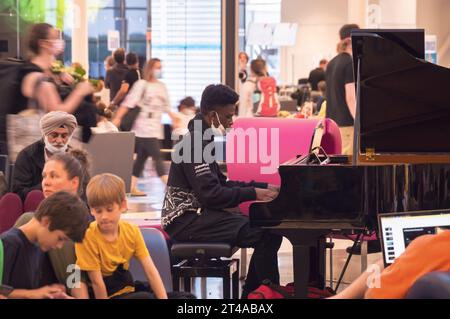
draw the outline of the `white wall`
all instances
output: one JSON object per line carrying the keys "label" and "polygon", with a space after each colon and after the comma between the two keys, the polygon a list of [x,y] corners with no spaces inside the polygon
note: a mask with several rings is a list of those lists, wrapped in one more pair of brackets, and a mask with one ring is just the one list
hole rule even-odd
{"label": "white wall", "polygon": [[308,77],[310,71],[317,66],[320,59],[325,58],[331,59],[336,53],[336,47],[339,40],[338,31],[343,24],[348,23],[348,0],[282,0],[281,19],[282,22],[298,24],[297,42],[295,46],[291,47],[285,47],[281,49],[281,65],[280,84],[288,84],[297,83],[298,78]]}
{"label": "white wall", "polygon": [[416,28],[416,0],[379,0],[379,4],[381,8],[381,28]]}
{"label": "white wall", "polygon": [[[365,27],[367,23],[367,9],[369,4],[378,4],[382,15],[379,24],[379,28],[416,28],[418,12],[417,1],[426,2],[422,0],[307,0],[282,0],[281,22],[298,23],[297,44],[292,47],[285,47],[281,49],[281,65],[280,84],[295,84],[299,78],[308,77],[310,71],[318,65],[318,61],[322,58],[332,58],[336,53],[336,46],[339,40],[338,31],[343,24],[350,23],[358,23],[361,27]],[[446,2],[448,8],[450,0],[430,0],[441,3]],[[426,5],[422,4],[421,9]]]}
{"label": "white wall", "polygon": [[450,10],[450,0],[417,0],[417,27],[425,29],[426,34],[435,35],[437,36],[438,55],[438,64],[448,67],[450,67],[450,23],[448,22]]}

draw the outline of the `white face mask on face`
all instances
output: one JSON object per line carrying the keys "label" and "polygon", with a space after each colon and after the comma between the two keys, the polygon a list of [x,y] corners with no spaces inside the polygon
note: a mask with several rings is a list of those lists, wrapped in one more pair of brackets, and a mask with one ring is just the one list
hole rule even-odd
{"label": "white face mask on face", "polygon": [[186,109],[182,110],[182,113],[185,115],[190,116],[195,115],[195,111],[191,109]]}
{"label": "white face mask on face", "polygon": [[48,141],[48,137],[45,137],[44,139],[45,147],[49,152],[53,154],[64,153],[66,152],[68,147],[69,141],[68,142],[68,143],[61,147],[57,147],[53,145]]}
{"label": "white face mask on face", "polygon": [[214,135],[224,135],[226,134],[226,130],[222,124],[221,123],[217,112],[216,111],[216,116],[219,123],[219,127],[217,129],[214,125],[214,123],[212,120],[211,129],[212,130]]}
{"label": "white face mask on face", "polygon": [[162,77],[162,73],[161,69],[158,69],[154,70],[154,77],[157,79],[161,79]]}
{"label": "white face mask on face", "polygon": [[61,55],[64,51],[65,47],[65,43],[64,40],[60,39],[55,39],[57,40],[52,40],[52,46],[51,51],[52,55],[57,56]]}

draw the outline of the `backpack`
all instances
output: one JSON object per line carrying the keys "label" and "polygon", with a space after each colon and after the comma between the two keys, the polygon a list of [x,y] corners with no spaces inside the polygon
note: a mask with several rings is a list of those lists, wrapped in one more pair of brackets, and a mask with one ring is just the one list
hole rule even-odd
{"label": "backpack", "polygon": [[23,78],[27,73],[34,72],[43,72],[37,66],[27,63],[23,60],[9,58],[9,59],[0,60],[0,78],[2,79],[0,83],[0,94],[1,98],[0,107],[0,141],[7,142],[6,133],[7,130],[6,125],[6,118],[7,114],[17,114],[26,109],[28,99],[21,94],[21,86]]}
{"label": "backpack", "polygon": [[[295,299],[294,294],[294,283],[289,283],[285,286],[282,286],[274,284],[269,280],[265,279],[262,283],[257,289],[253,291],[248,294],[248,299]],[[323,290],[318,288],[312,287],[308,287],[308,291],[307,296],[308,299],[323,299],[335,295],[335,293],[332,289],[328,287]]]}
{"label": "backpack", "polygon": [[277,93],[276,80],[272,77],[267,76],[259,80],[258,85],[261,93],[261,97],[258,108],[258,112],[260,116],[267,117],[276,117],[280,108],[280,105],[277,97]]}

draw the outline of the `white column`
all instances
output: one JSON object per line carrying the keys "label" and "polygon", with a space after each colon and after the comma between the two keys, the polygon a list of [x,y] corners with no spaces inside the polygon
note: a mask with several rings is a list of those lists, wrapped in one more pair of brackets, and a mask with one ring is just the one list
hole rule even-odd
{"label": "white column", "polygon": [[367,8],[368,4],[368,0],[348,0],[348,23],[354,23],[358,24],[363,29],[366,25]]}
{"label": "white column", "polygon": [[84,67],[87,72],[89,72],[88,40],[88,5],[87,0],[73,0],[73,19],[72,42],[72,62],[76,62],[80,63]]}

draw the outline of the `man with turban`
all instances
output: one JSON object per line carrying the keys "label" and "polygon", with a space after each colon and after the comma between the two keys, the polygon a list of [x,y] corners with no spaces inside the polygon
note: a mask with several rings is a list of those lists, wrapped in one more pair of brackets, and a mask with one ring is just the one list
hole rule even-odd
{"label": "man with turban", "polygon": [[66,152],[73,133],[77,127],[77,122],[75,117],[68,113],[60,111],[52,111],[43,116],[40,122],[40,126],[42,134],[42,139],[26,147],[18,154],[14,168],[12,184],[12,191],[20,196],[24,200],[29,192],[36,189],[41,190],[42,172],[45,162],[54,154]]}

